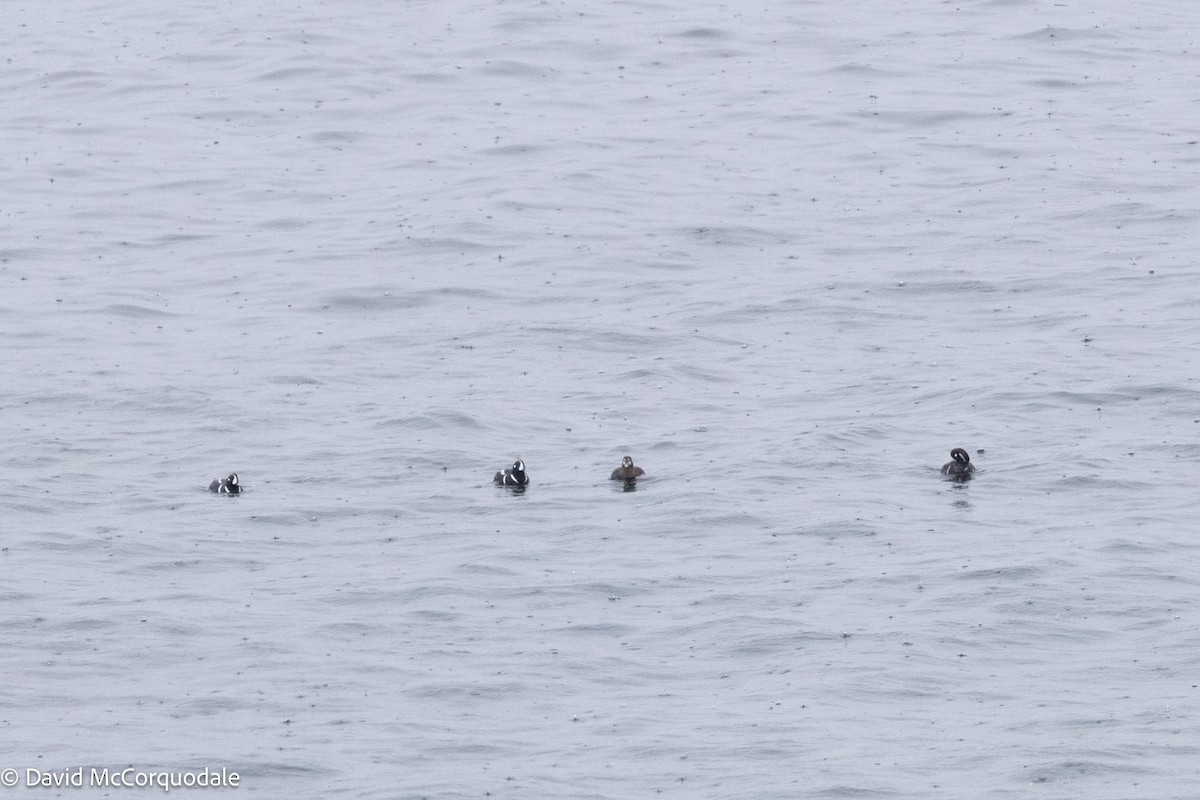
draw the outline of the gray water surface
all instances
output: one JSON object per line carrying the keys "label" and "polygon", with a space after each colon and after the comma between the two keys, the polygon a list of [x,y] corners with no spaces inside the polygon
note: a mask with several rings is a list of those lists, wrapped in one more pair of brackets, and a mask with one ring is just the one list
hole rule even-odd
{"label": "gray water surface", "polygon": [[[1194,798],[1200,794],[1200,500],[1197,269],[1200,240],[1199,7],[1184,3],[646,3],[126,3],[8,6],[0,33],[0,232],[0,510],[0,769],[237,769],[242,786],[189,795],[391,798]],[[534,482],[522,495],[491,486],[491,475],[521,456]],[[978,477],[959,486],[937,473],[957,445],[971,451]],[[12,796],[141,796],[158,790],[36,789],[20,785]],[[606,478],[627,452],[649,473],[632,492]],[[239,498],[209,495],[207,482],[236,469],[247,489]]]}

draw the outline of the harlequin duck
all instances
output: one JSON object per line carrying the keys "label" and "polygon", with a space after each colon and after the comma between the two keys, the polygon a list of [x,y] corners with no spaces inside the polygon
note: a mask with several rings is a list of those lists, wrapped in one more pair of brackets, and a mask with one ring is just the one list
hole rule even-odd
{"label": "harlequin duck", "polygon": [[945,464],[941,469],[942,474],[961,480],[969,478],[974,471],[974,467],[970,462],[969,454],[963,448],[954,448],[951,452],[951,456],[953,460]]}
{"label": "harlequin duck", "polygon": [[496,473],[493,480],[494,484],[506,486],[524,486],[528,484],[529,479],[525,471],[525,466],[523,461],[519,459],[513,463],[512,467]]}
{"label": "harlequin duck", "polygon": [[213,480],[209,487],[209,490],[216,493],[235,494],[239,494],[241,490],[239,479],[237,473],[231,473],[227,478]]}
{"label": "harlequin duck", "polygon": [[634,466],[632,458],[628,456],[623,457],[621,466],[613,471],[610,477],[611,480],[620,480],[628,482],[634,481],[639,477],[645,474],[642,468]]}

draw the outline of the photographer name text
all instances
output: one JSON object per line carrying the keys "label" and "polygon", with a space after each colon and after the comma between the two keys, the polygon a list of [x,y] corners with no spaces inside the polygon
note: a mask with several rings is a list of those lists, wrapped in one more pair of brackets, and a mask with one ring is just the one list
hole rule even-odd
{"label": "photographer name text", "polygon": [[27,788],[72,788],[93,787],[124,789],[152,789],[168,792],[175,789],[212,788],[238,788],[241,775],[227,768],[163,771],[153,771],[130,767],[118,769],[79,767],[56,771],[43,771],[33,768],[28,768],[22,771],[14,768],[0,769],[0,786],[11,788],[21,785]]}

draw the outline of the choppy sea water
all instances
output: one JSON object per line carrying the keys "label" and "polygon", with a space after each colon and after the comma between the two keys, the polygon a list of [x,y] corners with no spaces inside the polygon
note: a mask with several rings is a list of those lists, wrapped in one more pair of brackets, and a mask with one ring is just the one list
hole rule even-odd
{"label": "choppy sea water", "polygon": [[[1196,283],[1200,233],[1197,11],[1185,4],[791,4],[666,3],[118,4],[8,7],[0,123],[0,440],[4,447],[0,557],[0,768],[20,769],[20,794],[126,796],[125,790],[24,787],[27,768],[236,769],[243,793],[315,797],[1194,798],[1200,790],[1200,563]],[[953,446],[968,447],[980,472],[961,486],[937,475]],[[491,474],[522,456],[534,483],[521,495],[490,486]],[[649,472],[633,493],[606,479],[626,452]],[[216,498],[204,487],[236,469],[248,491]]]}

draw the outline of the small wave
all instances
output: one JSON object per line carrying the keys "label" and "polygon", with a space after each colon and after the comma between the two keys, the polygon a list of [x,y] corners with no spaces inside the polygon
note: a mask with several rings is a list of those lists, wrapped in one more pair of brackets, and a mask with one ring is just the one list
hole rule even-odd
{"label": "small wave", "polygon": [[91,310],[87,313],[109,314],[122,317],[133,318],[168,318],[181,316],[177,314],[143,306],[131,304],[113,304],[100,308]]}

